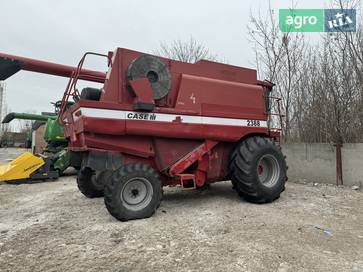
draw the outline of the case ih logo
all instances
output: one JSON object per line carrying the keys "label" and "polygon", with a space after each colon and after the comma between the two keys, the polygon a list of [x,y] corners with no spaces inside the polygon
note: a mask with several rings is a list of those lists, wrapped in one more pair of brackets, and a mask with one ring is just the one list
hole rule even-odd
{"label": "case ih logo", "polygon": [[136,113],[130,112],[127,114],[127,118],[129,119],[144,120],[152,120],[150,121],[156,120],[156,116],[155,114],[143,113]]}
{"label": "case ih logo", "polygon": [[282,32],[356,32],[356,9],[279,9],[279,27]]}

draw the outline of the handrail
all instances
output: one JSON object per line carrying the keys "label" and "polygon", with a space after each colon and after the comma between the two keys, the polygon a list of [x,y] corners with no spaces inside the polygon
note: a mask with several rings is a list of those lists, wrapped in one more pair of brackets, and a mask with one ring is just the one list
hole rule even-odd
{"label": "handrail", "polygon": [[80,77],[80,71],[82,71],[82,68],[85,60],[88,55],[93,55],[102,57],[106,57],[108,61],[108,66],[111,66],[112,64],[110,56],[108,55],[92,52],[86,52],[78,63],[76,71],[72,73],[67,84],[65,91],[63,95],[62,101],[59,113],[59,117],[58,119],[61,124],[65,124],[65,114],[67,106],[69,99],[70,96],[77,97],[79,98],[80,94],[76,88],[77,83]]}
{"label": "handrail", "polygon": [[[285,115],[281,113],[281,104],[282,98],[274,96],[266,96],[266,98],[270,99],[271,102],[274,101],[276,102],[275,107],[277,107],[277,112],[271,112],[273,107],[272,103],[270,103],[270,111],[265,113],[269,116],[268,117],[269,120],[268,125],[270,130],[275,130],[282,131],[283,129],[283,117],[285,117]],[[279,127],[273,127],[275,128],[270,127],[270,124],[271,116],[278,116],[279,120]]]}

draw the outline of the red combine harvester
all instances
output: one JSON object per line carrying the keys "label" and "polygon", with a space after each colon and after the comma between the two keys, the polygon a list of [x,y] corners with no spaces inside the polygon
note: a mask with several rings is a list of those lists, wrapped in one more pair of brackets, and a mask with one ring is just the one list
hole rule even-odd
{"label": "red combine harvester", "polygon": [[[185,189],[199,188],[217,181],[231,179],[234,188],[245,200],[257,203],[270,202],[278,198],[285,187],[287,166],[279,144],[281,130],[270,127],[272,116],[271,103],[279,100],[270,96],[273,84],[267,81],[259,81],[255,70],[202,60],[192,64],[175,61],[125,49],[119,48],[107,55],[86,53],[76,68],[7,55],[0,54],[0,80],[5,79],[21,69],[69,77],[70,79],[63,97],[59,120],[64,125],[72,156],[72,165],[80,169],[77,180],[80,191],[87,197],[104,197],[105,206],[113,216],[122,221],[133,219],[150,217],[160,205],[163,186],[178,185]],[[108,74],[83,69],[84,60],[89,54],[106,58],[108,63]],[[85,88],[80,92],[76,89],[78,80],[86,80],[105,83],[101,89]],[[75,103],[69,108],[71,97]]]}

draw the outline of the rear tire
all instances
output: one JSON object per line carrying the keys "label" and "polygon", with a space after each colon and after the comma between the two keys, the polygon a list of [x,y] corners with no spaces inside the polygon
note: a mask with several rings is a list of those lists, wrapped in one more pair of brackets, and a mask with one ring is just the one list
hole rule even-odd
{"label": "rear tire", "polygon": [[282,153],[280,147],[276,146],[270,139],[257,136],[246,139],[240,143],[232,153],[230,158],[229,167],[229,174],[234,188],[242,198],[250,202],[259,203],[266,203],[271,202],[278,198],[285,188],[285,183],[287,179],[286,174],[287,168],[285,158]]}
{"label": "rear tire", "polygon": [[112,216],[121,221],[126,221],[134,219],[148,218],[153,215],[156,210],[159,206],[162,198],[162,184],[156,171],[150,165],[139,163],[135,163],[126,165],[115,171],[105,187],[105,192],[104,201],[107,209]]}
{"label": "rear tire", "polygon": [[94,171],[90,168],[87,168],[89,167],[81,169],[78,173],[77,178],[77,182],[78,188],[82,194],[89,198],[103,197],[104,193],[104,185],[96,179],[96,175]]}

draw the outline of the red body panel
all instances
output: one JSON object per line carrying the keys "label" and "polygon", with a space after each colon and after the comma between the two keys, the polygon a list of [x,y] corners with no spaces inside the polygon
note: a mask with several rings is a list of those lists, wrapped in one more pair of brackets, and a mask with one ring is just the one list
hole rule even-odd
{"label": "red body panel", "polygon": [[[126,81],[126,69],[135,59],[144,53],[118,48],[112,55],[112,62],[106,78],[100,101],[80,100],[66,112],[65,132],[70,138],[70,149],[74,151],[86,151],[92,149],[121,152],[126,162],[140,161],[149,163],[163,174],[164,185],[178,183],[178,175],[184,175],[185,179],[190,173],[198,186],[225,178],[227,174],[228,157],[232,149],[241,138],[254,134],[270,136],[267,119],[265,92],[264,88],[269,86],[263,82],[258,81],[255,70],[207,61],[200,61],[194,64],[186,63],[160,58],[168,66],[172,79],[172,86],[167,96],[153,102],[150,95],[150,88],[145,80],[130,82]],[[156,105],[152,112],[134,111],[135,101]],[[275,133],[274,138],[280,137]]]}

